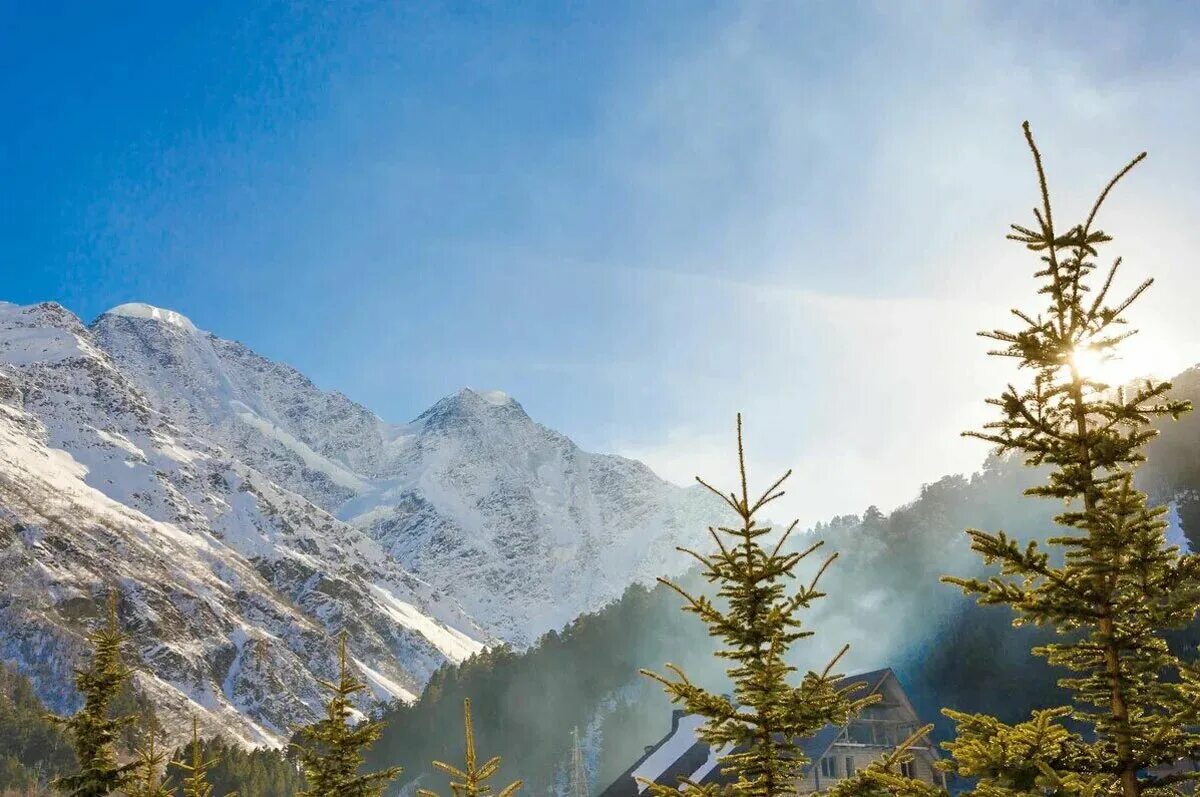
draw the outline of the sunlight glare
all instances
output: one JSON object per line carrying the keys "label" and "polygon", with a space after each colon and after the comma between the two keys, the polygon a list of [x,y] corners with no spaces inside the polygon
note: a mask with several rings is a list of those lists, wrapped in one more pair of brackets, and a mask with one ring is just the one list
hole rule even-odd
{"label": "sunlight glare", "polygon": [[1168,379],[1183,367],[1172,354],[1169,348],[1137,335],[1117,346],[1118,354],[1111,350],[1107,353],[1089,345],[1081,345],[1072,352],[1070,362],[1083,377],[1113,386],[1122,385],[1139,378],[1150,376]]}
{"label": "sunlight glare", "polygon": [[1080,345],[1073,349],[1070,358],[1070,362],[1083,378],[1108,382],[1112,364],[1116,361],[1114,357],[1088,345]]}

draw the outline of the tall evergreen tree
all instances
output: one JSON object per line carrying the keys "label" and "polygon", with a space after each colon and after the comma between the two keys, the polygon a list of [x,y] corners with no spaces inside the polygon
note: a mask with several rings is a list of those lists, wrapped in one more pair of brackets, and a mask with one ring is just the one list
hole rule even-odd
{"label": "tall evergreen tree", "polygon": [[[190,762],[184,761],[171,761],[172,765],[186,773],[181,785],[182,797],[212,797],[214,790],[208,779],[208,774],[211,768],[217,763],[216,759],[205,759],[201,740],[199,736],[197,719],[193,716],[192,723],[192,740],[189,746]],[[225,797],[237,797],[237,794],[230,794]]]}
{"label": "tall evergreen tree", "polygon": [[[477,760],[469,699],[464,699],[465,751],[465,769],[460,769],[440,761],[434,761],[433,765],[448,775],[452,779],[450,784],[454,797],[490,797],[492,793],[492,786],[486,782],[499,770],[501,760],[499,756],[491,758],[481,766],[477,766]],[[520,779],[501,790],[496,797],[513,797],[523,784]],[[437,793],[429,790],[418,789],[417,794],[421,797],[440,797]]]}
{"label": "tall evergreen tree", "polygon": [[588,780],[583,760],[582,748],[577,727],[572,729],[572,745],[569,778],[569,797],[589,797],[589,789]]}
{"label": "tall evergreen tree", "polygon": [[162,776],[168,756],[166,752],[157,746],[157,733],[153,727],[145,730],[146,741],[137,751],[137,765],[125,790],[126,797],[173,797],[173,793],[163,781]]}
{"label": "tall evergreen tree", "polygon": [[1200,559],[1166,544],[1164,508],[1147,506],[1147,497],[1133,486],[1133,470],[1144,460],[1143,447],[1154,435],[1149,422],[1158,416],[1180,416],[1190,405],[1167,398],[1170,383],[1148,380],[1127,389],[1106,385],[1094,366],[1113,356],[1129,335],[1124,314],[1152,283],[1148,279],[1120,301],[1109,299],[1120,258],[1096,281],[1097,247],[1112,239],[1093,227],[1099,208],[1115,184],[1146,155],[1138,155],[1107,184],[1084,222],[1063,232],[1055,225],[1041,157],[1027,123],[1024,130],[1035,164],[1042,199],[1032,228],[1016,225],[1008,237],[1039,253],[1043,265],[1035,273],[1045,305],[1040,314],[1012,310],[1023,326],[1015,331],[996,330],[980,333],[1002,344],[993,354],[1013,358],[1033,375],[1027,388],[1010,386],[992,403],[1001,417],[973,435],[995,445],[999,451],[1021,453],[1029,466],[1050,466],[1049,481],[1026,492],[1065,503],[1056,520],[1063,530],[1043,548],[1032,542],[1024,546],[1002,532],[969,531],[973,547],[989,564],[1000,563],[1000,575],[987,580],[946,578],[983,603],[1010,606],[1018,623],[1053,626],[1064,639],[1033,651],[1072,673],[1059,683],[1072,694],[1072,705],[1037,713],[1030,721],[1010,727],[989,717],[946,712],[958,722],[958,739],[947,745],[961,774],[980,779],[979,791],[991,794],[1028,793],[1167,794],[1197,772],[1154,777],[1148,769],[1200,753],[1200,735],[1192,730],[1200,720],[1200,678],[1169,649],[1163,633],[1191,622],[1200,604]]}
{"label": "tall evergreen tree", "polygon": [[[679,549],[698,560],[708,581],[719,585],[717,601],[693,595],[669,580],[659,579],[686,600],[684,610],[696,614],[725,645],[715,655],[733,662],[727,672],[734,685],[732,696],[711,693],[689,680],[680,668],[667,664],[674,678],[643,670],[644,674],[660,682],[674,702],[682,703],[687,712],[708,718],[698,735],[713,748],[730,750],[719,762],[723,772],[736,778],[727,791],[738,796],[771,797],[794,794],[796,777],[808,762],[798,742],[829,724],[842,725],[877,697],[851,699],[856,684],[838,687],[834,668],[849,647],[844,647],[822,672],[808,672],[797,687],[788,682],[795,668],[784,661],[793,643],[814,633],[803,627],[799,614],[824,594],[818,590],[818,580],[838,555],[829,555],[809,583],[789,592],[786,582],[796,578],[795,568],[823,545],[818,541],[801,552],[784,552],[785,544],[796,525],[794,521],[773,545],[767,541],[774,529],[758,525],[757,514],[784,493],[780,488],[791,472],[776,480],[755,500],[748,491],[742,435],[741,414],[736,417],[740,492],[724,493],[697,477],[697,481],[723,499],[741,522],[736,528],[721,527],[709,528],[717,551],[706,556],[684,548]],[[648,783],[650,792],[659,797],[679,797],[680,787]],[[686,781],[687,794],[717,794],[718,788]]]}
{"label": "tall evergreen tree", "polygon": [[364,760],[363,752],[378,739],[383,729],[383,722],[364,720],[356,725],[352,724],[352,696],[366,688],[366,684],[353,677],[347,663],[346,636],[343,632],[339,644],[339,680],[335,683],[321,681],[322,685],[334,694],[327,705],[326,718],[301,730],[300,736],[309,741],[309,746],[299,746],[299,759],[309,788],[300,797],[378,797],[389,782],[399,775],[402,769],[394,766],[375,773],[359,773]]}
{"label": "tall evergreen tree", "polygon": [[51,721],[63,727],[72,742],[79,764],[79,773],[58,777],[51,784],[56,790],[74,797],[104,797],[126,786],[137,763],[119,764],[113,744],[123,728],[135,720],[133,716],[112,716],[111,704],[131,675],[123,661],[121,648],[126,638],[119,628],[116,592],[109,595],[106,625],[88,635],[93,648],[89,667],[75,671],[75,685],[84,698],[84,706],[71,717],[50,716]]}

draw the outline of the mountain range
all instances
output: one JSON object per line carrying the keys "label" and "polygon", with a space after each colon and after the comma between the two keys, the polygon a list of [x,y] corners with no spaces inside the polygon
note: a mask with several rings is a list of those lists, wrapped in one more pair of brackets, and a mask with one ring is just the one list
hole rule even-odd
{"label": "mountain range", "polygon": [[135,683],[166,720],[197,714],[204,728],[250,744],[279,744],[297,724],[315,719],[323,699],[318,681],[334,673],[334,635],[348,631],[354,666],[377,700],[412,700],[437,668],[503,642],[519,648],[616,598],[631,584],[675,573],[687,564],[674,548],[697,540],[722,511],[718,500],[700,488],[671,485],[634,460],[583,451],[565,436],[534,422],[514,399],[499,391],[462,390],[439,401],[409,423],[389,423],[340,393],[320,389],[298,371],[203,330],[179,313],[142,304],[121,304],[87,325],[58,304],[0,305],[0,658],[16,664],[50,708],[63,712],[78,704],[70,676],[86,651],[84,635],[100,618],[105,594],[116,592],[135,658]]}

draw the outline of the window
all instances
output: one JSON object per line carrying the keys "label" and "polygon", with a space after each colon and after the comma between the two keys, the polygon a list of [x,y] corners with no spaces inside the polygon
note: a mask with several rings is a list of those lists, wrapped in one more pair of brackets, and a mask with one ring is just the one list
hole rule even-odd
{"label": "window", "polygon": [[830,757],[823,757],[820,761],[820,772],[822,776],[829,778],[835,777],[834,768],[834,759]]}
{"label": "window", "polygon": [[914,778],[914,771],[913,762],[910,760],[901,763],[900,767],[902,776],[906,778]]}
{"label": "window", "polygon": [[850,755],[845,758],[845,777],[849,777],[853,775],[855,771],[854,760]]}
{"label": "window", "polygon": [[859,722],[850,724],[847,730],[847,736],[850,742],[861,744],[872,744],[874,740],[872,723],[865,723]]}

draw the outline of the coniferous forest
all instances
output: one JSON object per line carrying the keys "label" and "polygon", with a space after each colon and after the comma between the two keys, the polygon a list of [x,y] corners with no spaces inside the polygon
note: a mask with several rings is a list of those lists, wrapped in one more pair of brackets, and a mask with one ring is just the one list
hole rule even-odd
{"label": "coniferous forest", "polygon": [[[190,728],[167,728],[136,688],[119,590],[95,598],[107,608],[87,631],[87,655],[74,673],[77,710],[57,716],[40,703],[26,677],[9,667],[0,668],[0,794],[150,797],[282,796],[351,797],[404,793],[508,797],[520,793],[599,793],[666,732],[672,707],[703,719],[698,738],[722,751],[720,782],[645,783],[647,794],[774,797],[791,794],[810,761],[801,742],[829,726],[844,726],[875,702],[843,684],[843,675],[875,666],[893,666],[927,725],[829,789],[831,794],[927,797],[949,790],[993,797],[1028,794],[1138,797],[1188,793],[1200,773],[1182,763],[1200,757],[1200,622],[1200,523],[1200,434],[1190,406],[1200,399],[1200,370],[1174,380],[1108,385],[1087,364],[1116,355],[1140,323],[1138,301],[1153,280],[1109,253],[1121,220],[1105,215],[1105,202],[1145,155],[1119,170],[1081,220],[1066,219],[1052,200],[1050,164],[1025,124],[1037,200],[1032,220],[1012,225],[1013,273],[1029,282],[1028,301],[1012,311],[1013,328],[982,331],[1012,368],[1011,383],[991,399],[992,422],[964,433],[981,441],[982,469],[925,485],[913,501],[887,514],[874,507],[803,530],[770,516],[776,500],[792,487],[787,476],[763,477],[743,442],[741,415],[729,439],[739,481],[731,486],[699,482],[725,504],[703,547],[679,549],[692,565],[682,576],[629,587],[619,599],[543,636],[526,649],[500,643],[436,671],[415,700],[374,704],[354,662],[355,637],[347,632],[328,642],[338,667],[323,688],[323,716],[294,731],[287,747],[252,749]],[[940,747],[947,787],[911,776],[912,747],[930,738]],[[1117,289],[1126,271],[1137,275],[1132,292]]]}

